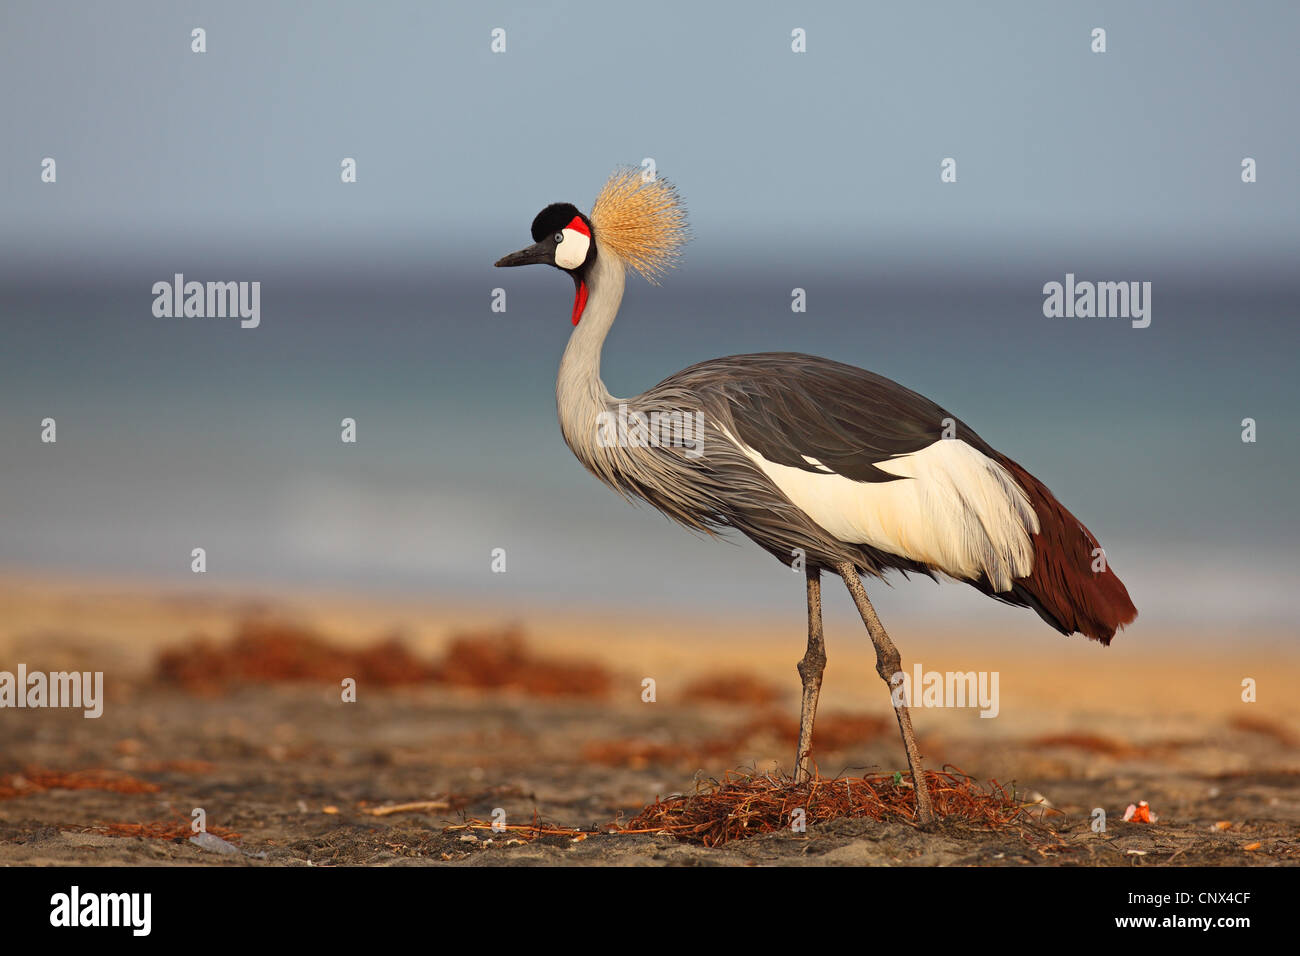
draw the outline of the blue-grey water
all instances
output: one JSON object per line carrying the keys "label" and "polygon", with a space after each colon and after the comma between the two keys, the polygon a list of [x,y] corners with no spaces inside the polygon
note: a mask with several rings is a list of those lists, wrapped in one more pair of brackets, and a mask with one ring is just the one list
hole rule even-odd
{"label": "blue-grey water", "polygon": [[[696,538],[645,508],[633,509],[583,471],[561,440],[555,416],[553,378],[568,331],[571,283],[553,270],[493,272],[488,255],[454,275],[432,260],[426,273],[355,269],[309,276],[234,257],[217,267],[177,254],[162,273],[76,285],[10,283],[5,287],[6,345],[0,365],[3,388],[3,557],[8,566],[189,577],[190,549],[207,548],[210,575],[223,581],[477,595],[523,605],[535,601],[682,607],[789,606],[799,582],[758,550]],[[684,269],[657,289],[635,280],[606,348],[605,379],[614,394],[632,395],[692,361],[731,352],[794,348],[875,369],[936,399],[1038,475],[1099,535],[1150,624],[1219,621],[1263,625],[1295,621],[1288,594],[1295,574],[1297,432],[1296,329],[1288,282],[1264,275],[1232,282],[1165,265],[1076,255],[1069,260],[1080,275],[1143,275],[1153,282],[1151,326],[1137,330],[1121,319],[1044,319],[1040,286],[1056,274],[990,270],[935,279],[924,272],[798,270],[780,262]],[[245,330],[233,319],[155,318],[150,287],[174,269],[190,276],[262,277],[261,326]],[[966,588],[922,582],[885,597],[892,611],[968,615],[1003,613]],[[807,288],[808,313],[791,312],[789,290]],[[358,443],[339,441],[344,417],[358,421]],[[57,444],[40,442],[40,421],[57,420]],[[490,311],[492,288],[507,289],[507,312]],[[1239,438],[1244,416],[1258,421],[1257,443]],[[490,553],[505,548],[507,573],[491,574]]]}

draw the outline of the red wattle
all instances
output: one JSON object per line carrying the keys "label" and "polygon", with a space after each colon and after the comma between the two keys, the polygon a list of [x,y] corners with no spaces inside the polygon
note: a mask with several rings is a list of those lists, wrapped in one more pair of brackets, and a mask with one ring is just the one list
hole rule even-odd
{"label": "red wattle", "polygon": [[588,289],[584,281],[580,280],[579,287],[576,295],[572,317],[572,322],[575,327],[578,324],[586,304],[588,296]]}

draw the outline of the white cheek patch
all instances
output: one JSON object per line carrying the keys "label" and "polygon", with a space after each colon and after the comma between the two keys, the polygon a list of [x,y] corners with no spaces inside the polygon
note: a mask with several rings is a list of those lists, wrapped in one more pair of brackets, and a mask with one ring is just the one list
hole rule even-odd
{"label": "white cheek patch", "polygon": [[555,254],[556,265],[566,269],[573,269],[582,265],[586,258],[590,247],[590,238],[574,229],[567,228],[562,231],[563,239],[557,246]]}

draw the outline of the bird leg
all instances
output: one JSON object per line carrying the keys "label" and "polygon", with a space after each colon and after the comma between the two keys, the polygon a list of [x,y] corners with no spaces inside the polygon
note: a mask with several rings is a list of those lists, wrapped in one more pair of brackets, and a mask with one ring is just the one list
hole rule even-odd
{"label": "bird leg", "polygon": [[835,570],[844,580],[868,630],[877,653],[877,672],[889,687],[914,784],[918,822],[924,825],[933,822],[933,808],[918,751],[907,705],[900,695],[895,698],[894,689],[901,680],[902,671],[900,655],[883,627],[854,567],[847,563],[836,565]]}
{"label": "bird leg", "polygon": [[806,567],[808,621],[808,640],[806,654],[796,665],[803,684],[799,736],[796,758],[794,783],[800,784],[809,780],[811,772],[811,749],[813,728],[826,660],[823,632],[821,607],[820,568]]}

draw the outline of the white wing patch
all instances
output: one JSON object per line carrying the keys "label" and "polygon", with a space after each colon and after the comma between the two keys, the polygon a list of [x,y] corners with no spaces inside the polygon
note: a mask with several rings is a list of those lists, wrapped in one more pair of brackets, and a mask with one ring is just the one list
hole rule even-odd
{"label": "white wing patch", "polygon": [[922,563],[956,578],[970,581],[986,575],[996,592],[1010,591],[1014,579],[1030,575],[1034,556],[1031,535],[1039,531],[1039,523],[1026,494],[1003,467],[960,439],[941,439],[919,451],[879,462],[875,467],[903,478],[897,481],[859,482],[835,473],[811,472],[769,461],[728,433],[728,437],[767,475],[788,498],[830,534],[843,541],[863,544]]}
{"label": "white wing patch", "polygon": [[807,463],[821,473],[826,474],[832,474],[834,473],[832,469],[828,468],[822,463],[816,459],[801,454],[801,458]]}

